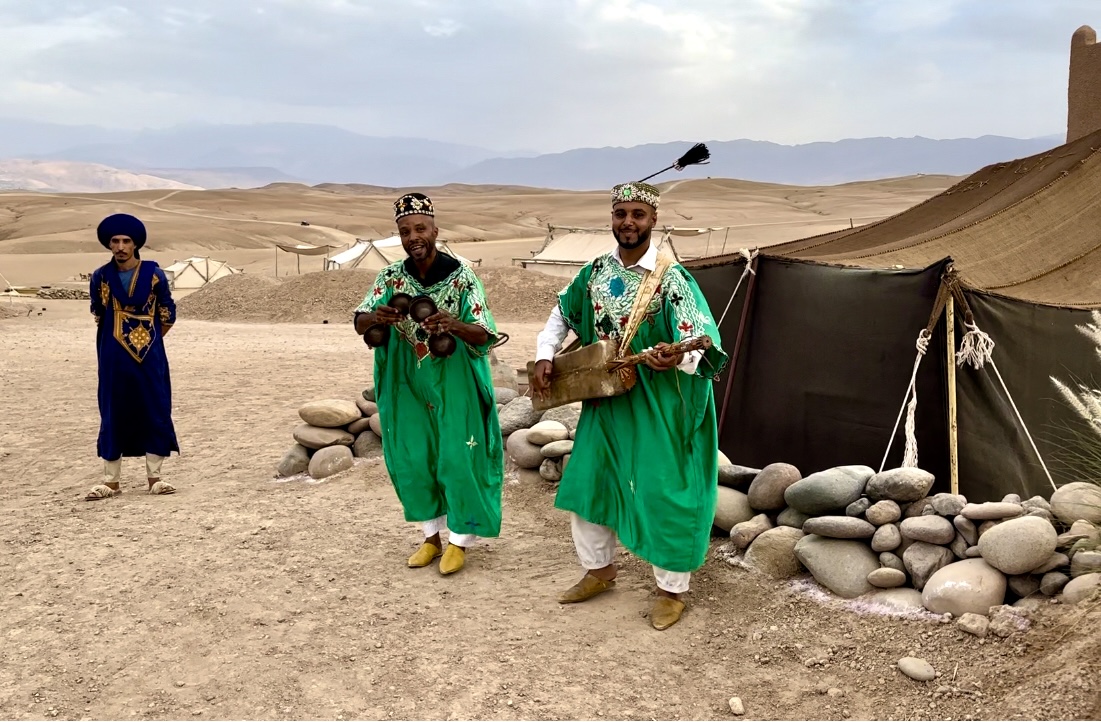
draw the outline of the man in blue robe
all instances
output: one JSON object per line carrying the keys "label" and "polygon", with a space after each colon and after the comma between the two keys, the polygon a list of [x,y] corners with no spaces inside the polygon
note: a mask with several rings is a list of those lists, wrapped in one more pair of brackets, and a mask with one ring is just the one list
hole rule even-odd
{"label": "man in blue robe", "polygon": [[115,214],[104,219],[96,230],[100,243],[112,253],[113,259],[93,273],[90,284],[91,310],[97,325],[96,341],[99,377],[98,398],[101,422],[96,451],[105,464],[103,483],[92,488],[85,499],[94,500],[120,495],[122,457],[145,457],[149,494],[171,494],[177,490],[159,477],[162,461],[179,448],[171,416],[171,389],[169,369],[163,339],[174,323],[176,312],[167,277],[156,262],[141,260],[139,251],[146,242],[146,229],[140,220],[127,214]]}

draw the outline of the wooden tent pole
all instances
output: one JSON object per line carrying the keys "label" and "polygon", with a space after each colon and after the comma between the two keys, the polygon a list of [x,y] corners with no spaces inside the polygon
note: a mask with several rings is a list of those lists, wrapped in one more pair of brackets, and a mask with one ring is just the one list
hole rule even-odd
{"label": "wooden tent pole", "polygon": [[946,303],[948,384],[948,418],[951,494],[959,494],[958,463],[956,388],[956,360],[955,335],[954,297],[950,293]]}

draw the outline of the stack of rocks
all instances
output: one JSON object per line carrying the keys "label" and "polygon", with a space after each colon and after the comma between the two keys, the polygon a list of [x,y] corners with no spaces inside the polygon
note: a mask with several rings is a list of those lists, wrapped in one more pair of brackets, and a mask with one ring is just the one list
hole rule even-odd
{"label": "stack of rocks", "polygon": [[90,300],[89,290],[87,287],[79,288],[62,288],[52,287],[50,288],[42,288],[35,294],[38,298],[50,300]]}
{"label": "stack of rocks", "polygon": [[[573,446],[573,439],[580,416],[581,404],[575,404],[559,407],[542,412],[533,409],[531,399],[525,396],[514,396],[498,408],[502,434],[505,439],[506,450],[512,462],[522,469],[538,469],[541,477],[549,482],[556,483],[560,480]],[[497,389],[498,399],[507,398],[502,389]]]}
{"label": "stack of rocks", "polygon": [[863,597],[895,607],[923,608],[935,613],[987,615],[991,609],[1012,600],[1025,607],[1039,598],[1059,595],[1064,602],[1078,602],[1101,586],[1101,541],[1097,525],[1101,523],[1101,487],[1083,483],[1069,484],[1056,491],[1049,501],[1039,496],[1023,501],[1013,493],[998,502],[974,504],[958,494],[929,494],[935,480],[932,474],[917,468],[893,469],[878,473],[866,466],[842,466],[802,477],[797,468],[787,464],[772,464],[751,478],[744,493],[736,482],[720,488],[715,525],[729,532],[733,548],[745,556],[738,562],[778,578],[792,577],[807,569],[819,584],[843,598]]}
{"label": "stack of rocks", "polygon": [[374,458],[382,455],[381,437],[382,427],[371,387],[362,392],[362,398],[351,401],[336,399],[324,399],[305,404],[297,411],[303,423],[293,430],[292,435],[296,443],[288,450],[276,467],[276,478],[284,478],[306,473],[313,479],[322,479],[352,467],[354,458]]}

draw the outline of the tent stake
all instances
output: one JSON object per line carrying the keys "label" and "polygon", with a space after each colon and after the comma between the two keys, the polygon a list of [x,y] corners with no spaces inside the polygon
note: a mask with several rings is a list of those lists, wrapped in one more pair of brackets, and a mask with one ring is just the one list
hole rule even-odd
{"label": "tent stake", "polygon": [[950,466],[951,494],[959,494],[957,431],[956,382],[955,318],[954,313],[954,296],[949,294],[946,304],[947,339],[948,403],[948,419]]}

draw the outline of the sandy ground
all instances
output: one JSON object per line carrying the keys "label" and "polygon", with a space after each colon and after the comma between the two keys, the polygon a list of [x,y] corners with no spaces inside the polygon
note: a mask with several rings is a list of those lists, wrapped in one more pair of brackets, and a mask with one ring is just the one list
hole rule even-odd
{"label": "sandy ground", "polygon": [[[979,640],[930,619],[901,620],[825,605],[798,587],[761,580],[715,556],[695,576],[685,619],[664,633],[647,624],[652,580],[647,567],[624,553],[618,590],[583,605],[560,607],[554,597],[579,576],[565,516],[553,509],[553,490],[541,481],[509,471],[502,538],[478,543],[460,574],[444,579],[434,569],[408,570],[403,563],[419,541],[417,528],[405,522],[382,463],[366,462],[321,483],[273,480],[273,465],[290,443],[298,405],[315,397],[354,397],[369,379],[370,360],[359,338],[340,325],[236,325],[182,320],[167,339],[174,384],[174,414],[184,454],[166,461],[164,472],[180,493],[162,498],[145,495],[140,461],[126,463],[123,496],[90,504],[80,499],[98,476],[93,327],[82,302],[39,302],[43,315],[0,321],[0,395],[5,401],[0,419],[0,546],[0,718],[174,719],[453,718],[504,719],[729,719],[728,698],[739,695],[750,719],[1096,719],[1101,715],[1096,610],[1084,617],[1056,605],[1037,613],[1032,631],[1004,640]],[[920,684],[901,677],[893,663],[910,652],[928,659],[943,675],[934,683]],[[531,354],[536,326],[501,323],[512,338],[501,359],[518,366]],[[812,656],[825,659],[824,666],[805,666]]]}

